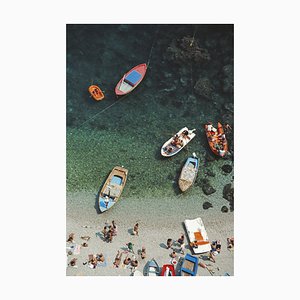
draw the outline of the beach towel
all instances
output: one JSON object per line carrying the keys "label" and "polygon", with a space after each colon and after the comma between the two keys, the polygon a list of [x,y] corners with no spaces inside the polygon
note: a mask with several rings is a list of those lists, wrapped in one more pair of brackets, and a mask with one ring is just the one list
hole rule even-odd
{"label": "beach towel", "polygon": [[107,261],[106,260],[103,262],[98,261],[97,266],[98,267],[106,267],[107,265]]}
{"label": "beach towel", "polygon": [[80,253],[80,245],[78,244],[72,244],[66,247],[67,252],[71,252],[71,254],[75,255],[79,255]]}

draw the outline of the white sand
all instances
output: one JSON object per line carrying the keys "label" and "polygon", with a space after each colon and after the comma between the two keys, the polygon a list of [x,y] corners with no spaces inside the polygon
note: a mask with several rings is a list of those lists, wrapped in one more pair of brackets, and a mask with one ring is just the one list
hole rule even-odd
{"label": "white sand", "polygon": [[[222,246],[221,253],[216,256],[216,263],[210,262],[203,257],[200,261],[210,264],[215,276],[222,275],[226,272],[234,276],[233,257],[233,251],[227,250],[227,237],[233,236],[233,213],[221,213],[220,208],[223,204],[216,205],[208,210],[203,210],[201,201],[194,196],[189,196],[160,199],[143,199],[123,198],[110,210],[102,214],[98,214],[95,208],[96,198],[92,192],[67,193],[67,226],[66,239],[72,231],[75,235],[75,242],[80,243],[86,242],[79,237],[87,235],[91,237],[86,248],[81,247],[81,254],[68,256],[68,262],[74,257],[78,258],[77,263],[78,268],[68,267],[65,274],[75,276],[82,275],[95,276],[111,275],[118,276],[130,276],[130,269],[121,268],[113,268],[113,262],[118,250],[126,249],[126,245],[130,240],[134,245],[134,250],[139,263],[138,271],[144,272],[144,267],[148,260],[154,257],[160,266],[169,262],[171,250],[164,247],[168,238],[176,240],[185,232],[183,222],[187,218],[192,219],[201,216],[210,240],[221,240]],[[112,243],[108,243],[97,237],[96,233],[102,231],[106,221],[110,222],[114,219],[118,227],[118,233]],[[91,269],[82,263],[87,261],[88,254],[104,253],[108,266]],[[143,261],[137,253],[142,246],[146,246],[147,257]],[[139,236],[130,235],[135,222],[139,222]],[[207,270],[199,267],[198,276],[212,276]],[[185,253],[191,253],[187,245]],[[185,243],[189,242],[185,234]],[[185,256],[178,253],[178,257]],[[125,253],[121,259],[125,259]],[[179,249],[179,245],[174,248]]]}

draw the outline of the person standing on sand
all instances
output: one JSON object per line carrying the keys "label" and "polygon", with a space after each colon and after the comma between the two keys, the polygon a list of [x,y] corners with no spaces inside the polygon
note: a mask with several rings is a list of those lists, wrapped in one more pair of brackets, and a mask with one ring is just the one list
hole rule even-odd
{"label": "person standing on sand", "polygon": [[116,226],[114,219],[112,222],[112,227],[113,235],[116,236],[117,234],[117,224]]}
{"label": "person standing on sand", "polygon": [[74,241],[74,233],[70,233],[72,234],[69,234],[69,236],[67,240],[67,242],[73,243]]}
{"label": "person standing on sand", "polygon": [[133,248],[134,244],[130,242],[126,244],[128,248],[128,252],[129,251],[133,253],[134,253],[134,252]]}
{"label": "person standing on sand", "polygon": [[133,228],[133,235],[137,235],[138,236],[139,225],[140,224],[136,223]]}
{"label": "person standing on sand", "polygon": [[146,248],[144,247],[142,247],[141,253],[141,257],[143,260],[146,256]]}
{"label": "person standing on sand", "polygon": [[182,235],[180,237],[177,241],[180,246],[184,243],[184,234],[180,234]]}
{"label": "person standing on sand", "polygon": [[107,237],[108,235],[108,242],[112,243],[113,237],[112,229],[111,228],[108,232]]}
{"label": "person standing on sand", "polygon": [[174,259],[175,257],[176,259],[176,255],[177,256],[175,251],[173,251],[170,255],[170,257]]}
{"label": "person standing on sand", "polygon": [[172,245],[172,239],[170,238],[168,239],[167,240],[167,249],[170,249]]}

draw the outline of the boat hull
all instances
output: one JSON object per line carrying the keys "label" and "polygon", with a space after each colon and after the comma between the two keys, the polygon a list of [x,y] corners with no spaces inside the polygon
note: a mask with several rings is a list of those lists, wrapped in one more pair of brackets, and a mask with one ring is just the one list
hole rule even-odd
{"label": "boat hull", "polygon": [[128,170],[122,167],[116,166],[118,167],[113,168],[113,169],[106,180],[99,194],[98,201],[98,205],[101,212],[103,212],[111,208],[119,199],[126,183],[128,172]]}
{"label": "boat hull", "polygon": [[[147,64],[143,63],[143,64],[138,65],[133,68],[123,75],[123,76],[117,84],[115,88],[115,94],[118,96],[122,96],[127,94],[133,91],[140,83],[144,78],[147,70]],[[132,82],[128,81],[126,83],[126,79],[127,77],[128,79],[131,74],[137,76],[134,80],[137,80]],[[138,77],[140,78],[136,79]]]}
{"label": "boat hull", "polygon": [[163,265],[160,276],[176,276],[176,274],[175,270],[174,265],[170,264],[167,264]]}
{"label": "boat hull", "polygon": [[[161,155],[165,157],[170,157],[175,155],[181,151],[195,136],[196,134],[194,133],[195,129],[189,131],[187,127],[184,127],[178,132],[177,133],[178,136],[182,138],[182,144],[181,146],[173,145],[172,144],[174,137],[172,137],[166,142],[164,144],[161,148]],[[182,136],[182,133],[186,130],[189,132],[188,137],[182,137]]]}
{"label": "boat hull", "polygon": [[197,157],[189,157],[183,167],[179,178],[178,184],[181,191],[184,192],[193,185],[196,179],[199,167],[199,158]]}
{"label": "boat hull", "polygon": [[222,144],[224,152],[220,153],[219,150],[216,149],[215,145],[222,142],[220,140],[218,137],[218,135],[220,135],[224,134],[224,130],[222,125],[219,121],[218,123],[217,130],[216,134],[212,134],[212,132],[210,131],[208,131],[208,124],[205,124],[205,130],[209,146],[211,150],[216,156],[223,157],[227,154],[228,150],[228,143],[225,137],[225,141]]}
{"label": "boat hull", "polygon": [[104,99],[104,94],[101,89],[97,86],[95,85],[91,85],[88,89],[89,93],[90,93],[94,100],[99,101]]}
{"label": "boat hull", "polygon": [[196,276],[197,274],[198,268],[198,264],[199,260],[198,257],[193,256],[189,254],[186,254],[183,261],[180,271],[181,276]]}
{"label": "boat hull", "polygon": [[201,218],[200,217],[192,220],[185,220],[184,223],[190,243],[194,243],[195,242],[197,243],[197,247],[191,247],[191,248],[194,253],[195,254],[199,254],[203,253],[208,252],[211,250],[211,245],[209,241],[208,236]]}

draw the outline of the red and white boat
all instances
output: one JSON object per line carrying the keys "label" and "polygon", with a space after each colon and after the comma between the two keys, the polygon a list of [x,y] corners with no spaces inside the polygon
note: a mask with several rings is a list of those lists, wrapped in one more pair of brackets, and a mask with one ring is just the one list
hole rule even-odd
{"label": "red and white boat", "polygon": [[117,96],[120,96],[125,95],[129,93],[135,89],[143,79],[146,73],[147,69],[147,64],[144,63],[136,66],[126,73],[123,76],[118,83],[115,88],[115,92]]}
{"label": "red and white boat", "polygon": [[163,265],[160,276],[176,276],[176,274],[175,269],[173,264],[166,264],[164,265]]}

